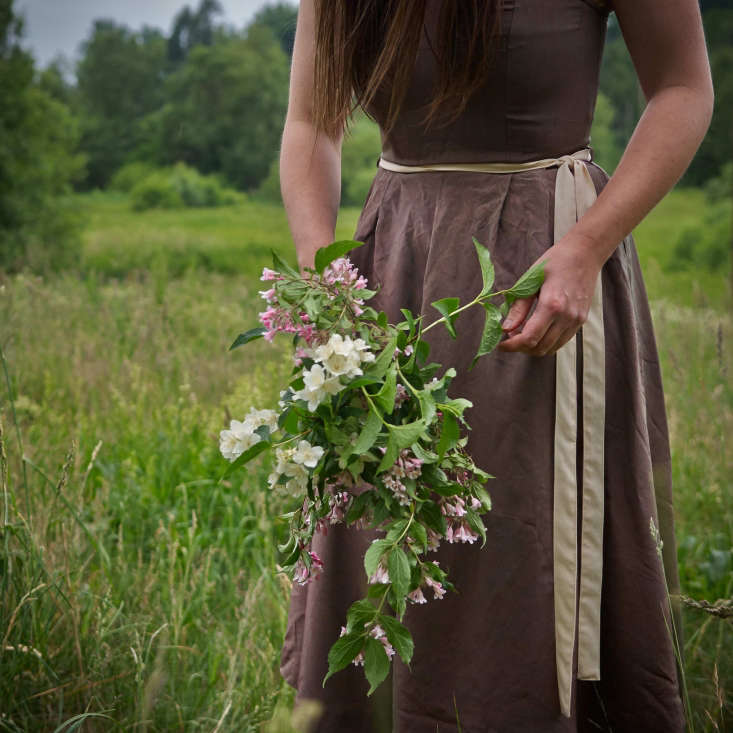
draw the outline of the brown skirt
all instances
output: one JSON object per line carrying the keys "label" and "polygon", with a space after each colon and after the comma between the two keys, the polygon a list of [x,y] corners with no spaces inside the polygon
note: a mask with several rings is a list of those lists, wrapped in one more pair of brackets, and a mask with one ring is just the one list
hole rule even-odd
{"label": "brown skirt", "polygon": [[[648,302],[631,236],[612,255],[602,269],[606,360],[605,503],[601,629],[601,681],[574,683],[571,719],[560,715],[555,661],[552,533],[555,358],[495,352],[483,358],[468,372],[482,329],[483,309],[469,309],[458,318],[456,341],[440,328],[430,330],[431,359],[458,370],[449,393],[472,400],[468,449],[478,465],[496,477],[487,484],[494,508],[485,515],[487,545],[443,544],[435,555],[459,591],[408,609],[405,619],[416,643],[410,669],[400,661],[378,695],[367,699],[363,670],[352,665],[323,684],[329,647],[338,637],[348,606],[366,592],[362,556],[374,533],[336,526],[313,542],[326,567],[316,582],[293,588],[281,668],[285,680],[297,690],[297,700],[316,699],[324,705],[318,732],[392,730],[396,733],[540,733],[582,731],[673,733],[684,729],[665,578],[672,594],[678,587],[673,521],[669,445],[660,370]],[[461,172],[396,173],[378,169],[354,237],[366,243],[349,255],[362,274],[381,291],[370,303],[397,323],[403,306],[431,321],[437,316],[429,302],[448,296],[473,298],[482,285],[472,235],[491,250],[498,288],[509,287],[553,242],[555,168],[503,175]],[[664,569],[649,525],[652,517],[664,539]],[[588,166],[598,192],[609,179],[598,166]]]}

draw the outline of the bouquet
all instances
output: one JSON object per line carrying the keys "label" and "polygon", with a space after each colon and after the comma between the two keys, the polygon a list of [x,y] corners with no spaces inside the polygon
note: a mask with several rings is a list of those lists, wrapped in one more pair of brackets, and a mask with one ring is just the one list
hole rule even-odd
{"label": "bouquet", "polygon": [[455,589],[443,568],[429,556],[443,541],[472,543],[487,536],[481,515],[492,507],[485,485],[491,476],[478,467],[465,449],[468,399],[448,397],[448,387],[456,372],[428,362],[429,345],[422,337],[439,324],[455,339],[458,314],[474,306],[484,307],[486,317],[478,348],[470,368],[501,341],[501,320],[514,299],[531,296],[543,281],[543,265],[533,266],[509,290],[493,291],[494,270],[488,249],[473,239],[484,284],[472,301],[461,305],[458,297],[447,297],[431,303],[439,315],[431,324],[401,308],[405,320],[393,325],[366,302],[376,294],[345,255],[361,242],[339,241],[317,251],[314,265],[301,275],[273,252],[273,268],[264,268],[261,278],[270,288],[259,292],[268,305],[259,316],[261,325],[238,336],[231,349],[261,338],[271,341],[278,333],[292,338],[294,365],[289,383],[281,392],[277,410],[254,408],[220,433],[220,451],[231,462],[222,478],[265,451],[271,451],[274,467],[267,481],[271,490],[285,493],[294,509],[282,517],[289,522],[289,540],[278,548],[285,555],[283,565],[295,583],[308,584],[323,571],[323,562],[311,548],[314,535],[337,523],[378,530],[379,537],[369,545],[364,558],[368,594],[350,606],[340,636],[330,649],[326,679],[350,664],[362,665],[372,693],[387,676],[395,652],[408,665],[415,645],[402,620],[408,603],[419,605]]}

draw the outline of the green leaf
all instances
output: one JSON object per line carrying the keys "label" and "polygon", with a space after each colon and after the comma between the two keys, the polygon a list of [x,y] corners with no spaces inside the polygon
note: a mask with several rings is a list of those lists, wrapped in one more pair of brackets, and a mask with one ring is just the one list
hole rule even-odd
{"label": "green leaf", "polygon": [[453,315],[453,312],[459,307],[460,303],[459,298],[455,297],[446,297],[431,303],[432,306],[438,310],[445,319],[444,324],[450,335],[454,338],[456,338],[456,333],[454,325],[454,322],[458,315]]}
{"label": "green leaf", "polygon": [[253,445],[234,460],[227,468],[219,480],[220,482],[227,478],[234,471],[257,456],[264,451],[271,447],[271,443],[261,440]]}
{"label": "green leaf", "polygon": [[366,677],[370,685],[367,695],[371,695],[378,686],[382,683],[389,673],[390,666],[390,662],[383,645],[380,641],[369,636],[366,640],[364,651],[364,669]]}
{"label": "green leaf", "polygon": [[390,429],[389,434],[389,438],[386,445],[386,450],[377,469],[377,473],[380,473],[389,469],[395,462],[398,456],[399,451],[394,433]]}
{"label": "green leaf", "polygon": [[474,510],[470,508],[466,508],[466,519],[471,529],[475,532],[479,534],[482,539],[482,547],[486,544],[486,529],[478,513]]}
{"label": "green leaf", "polygon": [[408,447],[415,443],[424,432],[426,427],[425,419],[421,419],[404,425],[387,425],[390,435],[394,440],[398,451]]}
{"label": "green leaf", "polygon": [[406,308],[400,308],[401,312],[405,318],[406,321],[409,327],[409,335],[411,339],[415,331],[415,320],[414,316],[410,310]]}
{"label": "green leaf", "polygon": [[430,424],[432,421],[436,413],[436,409],[435,400],[430,390],[425,389],[418,392],[418,399],[420,404],[422,417],[426,424]]}
{"label": "green leaf", "polygon": [[425,341],[420,339],[416,342],[415,346],[415,350],[416,360],[418,364],[425,364],[429,355],[430,349],[430,344]]}
{"label": "green leaf", "polygon": [[301,278],[301,274],[283,260],[278,254],[278,253],[271,249],[271,251],[273,262],[273,269],[281,273],[285,273],[297,279]]}
{"label": "green leaf", "polygon": [[368,578],[372,576],[377,569],[380,560],[385,551],[391,546],[391,542],[384,539],[379,539],[373,541],[366,551],[364,558],[364,567]]}
{"label": "green leaf", "polygon": [[514,300],[528,297],[536,293],[542,284],[544,279],[544,270],[545,262],[544,261],[534,265],[528,269],[506,293],[507,301],[513,302]]}
{"label": "green leaf", "polygon": [[353,603],[347,611],[347,632],[351,634],[357,627],[360,632],[365,623],[372,620],[376,614],[376,608],[367,599],[362,599]]}
{"label": "green leaf", "polygon": [[436,405],[442,412],[449,411],[457,417],[462,416],[465,409],[470,408],[474,405],[472,402],[464,398],[455,398],[436,403]]}
{"label": "green leaf", "polygon": [[408,531],[409,535],[421,546],[422,551],[425,551],[427,546],[427,533],[425,527],[421,524],[419,522],[413,521]]}
{"label": "green leaf", "polygon": [[314,261],[315,269],[319,274],[322,274],[326,266],[336,259],[343,256],[348,252],[363,245],[363,242],[351,240],[339,240],[327,246],[319,248],[316,252]]}
{"label": "green leaf", "polygon": [[367,370],[367,375],[371,377],[382,377],[386,373],[389,366],[393,360],[397,342],[397,336],[395,335],[387,344],[384,349]]}
{"label": "green leaf", "polygon": [[417,458],[421,460],[425,464],[430,464],[439,460],[438,455],[432,451],[424,448],[421,444],[416,442],[412,447],[413,452]]}
{"label": "green leaf", "polygon": [[323,681],[323,686],[325,686],[325,682],[334,674],[347,666],[358,654],[362,649],[364,645],[364,636],[355,634],[347,634],[336,641],[331,648],[328,655],[328,661],[329,667],[328,672]]}
{"label": "green leaf", "polygon": [[238,336],[229,348],[230,351],[238,347],[246,344],[263,336],[267,329],[263,327],[255,327],[245,332],[238,335]]}
{"label": "green leaf", "polygon": [[408,523],[408,519],[404,518],[396,521],[391,525],[384,539],[392,543],[393,543],[399,538],[400,538]]}
{"label": "green leaf", "polygon": [[406,596],[409,591],[410,577],[410,568],[408,559],[404,551],[399,547],[394,547],[388,558],[387,568],[389,573],[389,577],[395,593],[401,597]]}
{"label": "green leaf", "polygon": [[482,506],[485,511],[490,511],[492,507],[491,499],[489,495],[483,487],[477,486],[474,490],[477,498],[481,502]]}
{"label": "green leaf", "polygon": [[288,433],[295,434],[298,432],[299,420],[299,416],[297,411],[292,407],[288,407],[278,418],[278,427]]}
{"label": "green leaf", "polygon": [[405,664],[409,664],[413,655],[414,647],[414,643],[409,630],[395,618],[387,615],[380,615],[378,621],[379,625],[384,629],[387,639]]}
{"label": "green leaf", "polygon": [[447,410],[443,412],[443,421],[441,435],[437,447],[438,456],[442,459],[446,452],[455,446],[460,436],[460,432],[457,420],[453,413]]}
{"label": "green leaf", "polygon": [[486,313],[486,318],[479,346],[476,354],[468,370],[472,369],[475,364],[480,357],[489,353],[497,346],[500,341],[503,334],[501,324],[502,316],[500,310],[492,304],[488,303],[483,303]]}
{"label": "green leaf", "polygon": [[370,502],[372,497],[369,491],[365,491],[354,499],[345,516],[345,522],[347,525],[352,523],[363,516]]}
{"label": "green leaf", "polygon": [[359,436],[352,449],[352,454],[361,455],[370,449],[374,443],[380,431],[382,424],[382,419],[378,413],[371,411],[366,420]]}
{"label": "green leaf", "polygon": [[396,366],[393,362],[387,371],[384,383],[380,389],[372,398],[377,405],[387,415],[391,414],[394,410],[394,406],[396,393]]}
{"label": "green leaf", "polygon": [[478,257],[483,279],[483,287],[478,297],[482,297],[490,293],[494,283],[495,277],[495,273],[494,268],[488,248],[480,243],[473,237],[473,241]]}

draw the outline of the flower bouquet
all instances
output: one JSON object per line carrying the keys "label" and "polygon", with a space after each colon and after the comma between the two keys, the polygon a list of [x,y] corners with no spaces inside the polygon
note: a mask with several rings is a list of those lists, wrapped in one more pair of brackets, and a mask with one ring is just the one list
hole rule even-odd
{"label": "flower bouquet", "polygon": [[[461,306],[458,297],[447,297],[431,303],[439,315],[431,324],[402,308],[404,320],[396,324],[365,303],[376,294],[345,255],[361,242],[339,241],[317,251],[314,266],[301,275],[273,252],[273,269],[264,268],[261,279],[271,286],[260,293],[268,307],[258,316],[262,325],[239,335],[231,349],[262,337],[271,341],[277,333],[292,337],[294,365],[289,383],[281,392],[277,410],[251,408],[242,421],[234,420],[220,435],[220,451],[231,462],[223,478],[264,451],[272,451],[274,468],[268,478],[269,489],[286,493],[295,508],[283,517],[289,522],[289,540],[278,548],[284,555],[283,565],[295,583],[308,584],[323,571],[323,563],[311,546],[314,535],[337,523],[378,530],[380,535],[366,550],[364,562],[368,593],[349,607],[341,635],[330,649],[326,679],[351,663],[362,665],[372,693],[387,675],[395,652],[409,665],[414,643],[402,620],[408,603],[427,603],[426,594],[438,599],[454,588],[442,567],[428,556],[442,541],[473,543],[487,533],[480,514],[492,508],[485,484],[491,476],[476,466],[465,448],[468,439],[460,428],[470,429],[463,412],[472,405],[467,399],[448,397],[448,387],[456,372],[428,362],[429,346],[422,336],[440,324],[455,338],[455,322],[460,313],[477,304],[485,309],[485,323],[474,361],[493,350],[502,337],[501,320],[512,301],[535,294],[544,279],[542,265],[531,268],[509,290],[493,291],[494,269],[487,248],[473,239],[484,284],[473,300]],[[503,296],[500,306],[491,301]]]}

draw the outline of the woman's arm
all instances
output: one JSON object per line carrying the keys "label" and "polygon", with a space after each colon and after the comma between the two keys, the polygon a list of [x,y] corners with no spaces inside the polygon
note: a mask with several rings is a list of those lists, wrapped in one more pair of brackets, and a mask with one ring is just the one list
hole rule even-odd
{"label": "woman's arm", "polygon": [[340,200],[341,135],[336,140],[316,128],[313,121],[312,108],[314,76],[315,32],[314,0],[300,0],[291,71],[288,109],[283,134],[280,161],[280,176],[281,190],[300,268],[313,266],[316,249],[332,242]]}
{"label": "woman's arm", "polygon": [[696,0],[615,0],[615,9],[624,38],[634,63],[647,104],[616,170],[594,203],[568,234],[550,248],[541,259],[546,261],[545,278],[534,313],[527,320],[534,298],[516,301],[505,320],[504,329],[510,336],[498,346],[505,351],[519,351],[538,356],[552,354],[572,337],[586,319],[598,273],[617,246],[676,183],[689,165],[709,126],[713,107],[713,89],[699,8]]}

